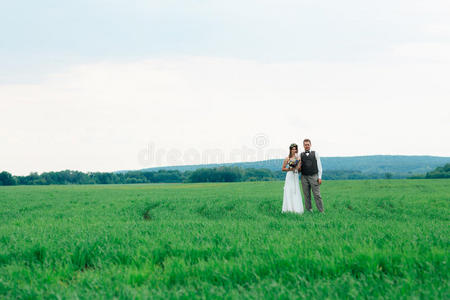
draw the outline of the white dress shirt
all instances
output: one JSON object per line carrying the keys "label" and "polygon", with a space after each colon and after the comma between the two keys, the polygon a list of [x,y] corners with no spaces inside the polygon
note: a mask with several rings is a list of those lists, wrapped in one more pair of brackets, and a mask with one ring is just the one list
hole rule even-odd
{"label": "white dress shirt", "polygon": [[[317,161],[318,173],[318,178],[321,179],[322,179],[322,166],[319,154],[315,151],[315,156]],[[310,153],[305,153],[306,156],[309,156]]]}

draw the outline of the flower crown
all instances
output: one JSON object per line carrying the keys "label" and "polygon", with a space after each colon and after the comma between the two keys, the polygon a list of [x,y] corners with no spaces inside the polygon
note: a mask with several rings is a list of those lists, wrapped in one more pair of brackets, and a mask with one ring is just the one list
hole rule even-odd
{"label": "flower crown", "polygon": [[293,143],[292,143],[289,148],[291,149],[295,147],[298,148],[297,144]]}

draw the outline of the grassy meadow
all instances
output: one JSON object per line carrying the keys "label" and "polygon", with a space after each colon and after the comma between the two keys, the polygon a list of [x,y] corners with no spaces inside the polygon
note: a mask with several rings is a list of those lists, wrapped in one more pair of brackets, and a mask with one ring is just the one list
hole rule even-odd
{"label": "grassy meadow", "polygon": [[222,298],[281,299],[285,298],[344,299],[360,298],[379,299],[386,298],[449,299],[450,180],[370,180],[366,181],[325,181],[321,187],[326,214],[308,213],[301,215],[281,213],[283,182],[133,185],[27,186],[0,187],[0,299],[112,299]]}

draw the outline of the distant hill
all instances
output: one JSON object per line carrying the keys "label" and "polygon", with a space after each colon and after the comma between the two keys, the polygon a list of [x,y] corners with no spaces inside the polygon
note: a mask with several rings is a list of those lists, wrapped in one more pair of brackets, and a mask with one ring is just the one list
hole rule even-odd
{"label": "distant hill", "polygon": [[[391,173],[406,176],[417,174],[424,174],[433,170],[437,167],[450,163],[450,157],[424,156],[385,155],[374,155],[370,156],[336,157],[321,157],[324,173],[328,171],[339,171],[343,170],[352,171],[358,171],[364,173]],[[140,171],[176,170],[183,171],[192,171],[201,168],[211,168],[221,166],[237,166],[243,168],[265,168],[273,171],[277,171],[281,169],[282,159],[274,159],[264,161],[215,164],[191,165],[158,167],[142,169]],[[117,171],[120,173],[128,171]]]}

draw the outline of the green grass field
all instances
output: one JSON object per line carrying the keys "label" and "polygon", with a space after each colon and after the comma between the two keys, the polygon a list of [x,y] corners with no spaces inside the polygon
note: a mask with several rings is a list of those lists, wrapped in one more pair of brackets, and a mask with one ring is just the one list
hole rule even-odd
{"label": "green grass field", "polygon": [[450,180],[375,180],[371,181],[328,181],[321,186],[326,214],[315,213],[299,215],[281,213],[283,182],[261,182],[202,184],[71,186],[21,186],[0,188],[0,298],[40,299],[79,298],[85,299],[106,298],[254,298],[388,298],[449,299]]}

